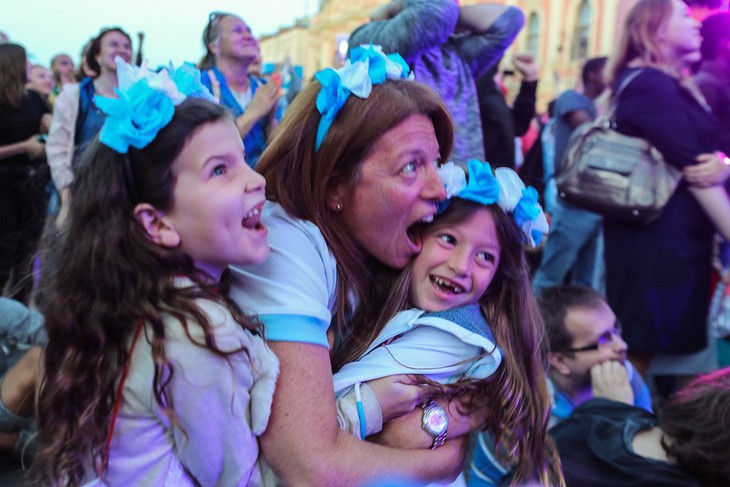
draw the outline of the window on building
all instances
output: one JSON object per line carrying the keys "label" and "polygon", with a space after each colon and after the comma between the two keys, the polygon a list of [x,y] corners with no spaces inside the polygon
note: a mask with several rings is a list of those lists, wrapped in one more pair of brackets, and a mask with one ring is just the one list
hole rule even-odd
{"label": "window on building", "polygon": [[572,49],[572,59],[576,59],[580,60],[588,58],[590,37],[592,12],[589,0],[582,0],[578,10],[574,39]]}
{"label": "window on building", "polygon": [[537,58],[539,53],[538,53],[540,41],[540,37],[541,31],[540,19],[537,13],[535,12],[530,14],[528,21],[528,27],[527,50]]}

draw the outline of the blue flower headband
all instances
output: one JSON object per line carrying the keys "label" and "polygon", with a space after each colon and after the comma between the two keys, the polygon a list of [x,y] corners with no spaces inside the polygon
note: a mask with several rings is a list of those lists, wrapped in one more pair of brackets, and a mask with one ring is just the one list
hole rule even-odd
{"label": "blue flower headband", "polygon": [[515,171],[505,167],[497,168],[493,174],[488,163],[473,159],[468,162],[469,180],[467,184],[464,169],[451,162],[442,165],[437,171],[447,191],[447,199],[440,203],[438,209],[439,213],[445,211],[453,197],[469,200],[485,205],[496,204],[507,213],[511,213],[516,223],[523,232],[526,244],[532,247],[538,246],[544,234],[548,233],[549,229],[547,221],[543,211],[539,204],[537,191],[532,187],[526,187]]}
{"label": "blue flower headband", "polygon": [[174,113],[174,107],[180,104],[188,96],[202,98],[217,103],[217,100],[200,81],[200,73],[191,63],[185,63],[175,70],[171,63],[169,69],[163,69],[158,72],[150,71],[146,62],[140,67],[130,65],[118,56],[114,59],[117,66],[118,88],[114,88],[119,98],[115,99],[103,97],[98,95],[94,96],[94,103],[106,116],[99,138],[101,142],[119,153],[126,154],[130,146],[141,149],[148,145],[156,136],[158,132],[170,122]]}
{"label": "blue flower headband", "polygon": [[385,55],[382,50],[381,46],[371,44],[357,47],[351,50],[350,57],[342,68],[337,69],[327,68],[315,74],[315,78],[322,86],[316,100],[317,109],[322,115],[316,135],[316,151],[320,148],[321,144],[336,116],[346,102],[351,93],[363,99],[370,95],[373,85],[381,84],[387,79],[414,79],[407,64],[398,53]]}

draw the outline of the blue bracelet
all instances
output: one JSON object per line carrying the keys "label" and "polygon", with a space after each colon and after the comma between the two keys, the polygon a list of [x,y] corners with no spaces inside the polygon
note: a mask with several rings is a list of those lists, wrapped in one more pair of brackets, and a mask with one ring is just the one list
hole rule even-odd
{"label": "blue bracelet", "polygon": [[366,437],[366,422],[360,389],[361,383],[356,383],[354,387],[355,389],[356,403],[358,414],[360,426],[360,436],[363,441]]}

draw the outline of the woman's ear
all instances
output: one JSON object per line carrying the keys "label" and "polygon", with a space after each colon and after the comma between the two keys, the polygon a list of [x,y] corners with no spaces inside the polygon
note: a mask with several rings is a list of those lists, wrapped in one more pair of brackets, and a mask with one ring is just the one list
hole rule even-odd
{"label": "woman's ear", "polygon": [[333,211],[338,212],[342,211],[345,205],[345,196],[347,192],[347,187],[344,183],[340,183],[327,190],[326,203],[328,208]]}
{"label": "woman's ear", "polygon": [[173,248],[178,246],[181,240],[179,235],[175,230],[170,221],[166,218],[164,214],[147,203],[139,203],[134,210],[134,216],[142,226],[150,239],[156,244],[165,247]]}
{"label": "woman's ear", "polygon": [[219,46],[220,40],[219,38],[207,44],[207,47],[209,51],[214,57],[218,57],[219,53]]}

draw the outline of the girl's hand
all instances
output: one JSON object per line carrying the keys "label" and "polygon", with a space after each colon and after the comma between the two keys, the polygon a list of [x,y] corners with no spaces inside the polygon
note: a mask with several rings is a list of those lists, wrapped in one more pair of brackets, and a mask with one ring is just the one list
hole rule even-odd
{"label": "girl's hand", "polygon": [[702,154],[696,157],[697,165],[686,167],[683,171],[683,176],[690,184],[700,187],[706,187],[723,184],[730,176],[730,167],[725,162],[726,156],[720,152]]}
{"label": "girl's hand", "polygon": [[410,412],[425,400],[428,392],[427,388],[422,386],[414,375],[394,375],[366,382],[376,395],[380,404],[384,424],[391,419],[398,417]]}

